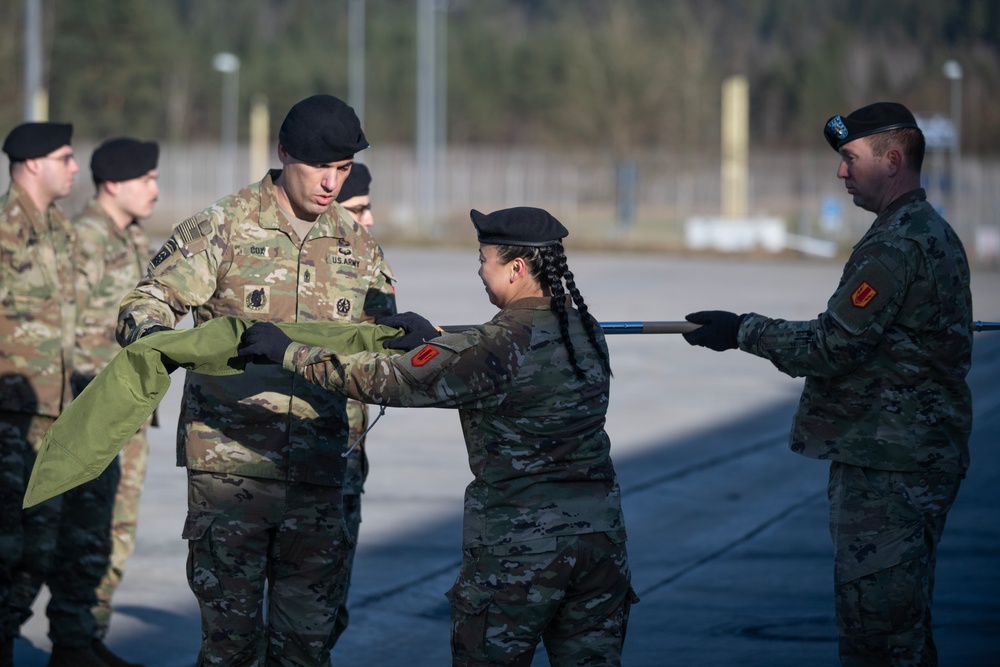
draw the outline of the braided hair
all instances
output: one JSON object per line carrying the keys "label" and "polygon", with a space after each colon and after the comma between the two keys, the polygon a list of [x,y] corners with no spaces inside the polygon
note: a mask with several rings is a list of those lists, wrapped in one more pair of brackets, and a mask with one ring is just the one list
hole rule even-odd
{"label": "braided hair", "polygon": [[523,259],[529,268],[530,273],[543,287],[547,287],[551,297],[551,306],[558,319],[562,341],[566,348],[577,379],[581,381],[585,379],[584,373],[577,360],[575,348],[569,336],[569,318],[566,310],[565,295],[569,293],[581,316],[581,320],[590,343],[598,353],[605,371],[611,374],[609,357],[597,342],[595,327],[587,306],[575,282],[574,274],[568,268],[566,255],[561,240],[551,245],[539,247],[502,245],[497,245],[497,259],[502,263],[507,263],[517,258]]}

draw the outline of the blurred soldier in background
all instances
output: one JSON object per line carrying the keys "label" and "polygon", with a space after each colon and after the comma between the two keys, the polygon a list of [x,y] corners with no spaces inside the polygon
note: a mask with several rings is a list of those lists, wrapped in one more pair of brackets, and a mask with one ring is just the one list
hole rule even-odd
{"label": "blurred soldier in background", "polygon": [[70,401],[76,317],[73,258],[75,239],[71,222],[54,202],[70,193],[78,167],[71,145],[72,125],[52,123],[23,123],[10,132],[2,147],[10,159],[11,188],[0,201],[0,458],[3,462],[0,486],[0,584],[2,645],[0,665],[13,665],[13,640],[28,617],[41,585],[46,582],[52,594],[47,609],[53,650],[50,665],[102,667],[106,664],[93,652],[94,626],[90,610],[95,601],[94,588],[100,579],[99,564],[106,561],[110,548],[110,505],[100,495],[102,480],[96,480],[27,510],[22,510],[22,500],[38,447],[45,432]]}
{"label": "blurred soldier in background", "polygon": [[[368,471],[368,460],[365,450],[364,434],[368,428],[369,418],[367,404],[349,399],[347,403],[347,412],[350,428],[349,442],[352,447],[347,457],[344,487],[344,510],[346,523],[355,546],[347,558],[344,598],[337,613],[333,636],[334,645],[349,624],[349,614],[347,608],[347,598],[359,534],[361,519],[361,496]],[[371,180],[370,172],[364,164],[355,162],[337,197],[337,201],[350,215],[358,225],[368,229],[374,224],[369,191]]]}
{"label": "blurred soldier in background", "polygon": [[[343,487],[348,430],[345,400],[280,368],[254,365],[241,375],[221,377],[187,374],[178,434],[178,464],[188,467],[189,508],[183,535],[189,542],[188,580],[202,611],[202,641],[198,665],[328,665],[335,617],[343,596],[346,560],[353,546],[343,515]],[[273,322],[355,321],[395,313],[392,276],[375,241],[333,204],[352,167],[354,154],[369,147],[353,109],[330,95],[315,95],[292,106],[279,131],[278,157],[284,166],[174,227],[173,234],[153,258],[147,275],[122,302],[117,339],[123,344],[174,326],[190,310],[197,325],[217,316],[230,315]]]}
{"label": "blurred soldier in background", "polygon": [[[120,302],[139,281],[150,258],[149,240],[138,220],[150,217],[159,193],[157,165],[159,152],[158,144],[127,138],[117,138],[103,142],[92,155],[91,168],[96,194],[74,220],[77,236],[76,265],[79,315],[76,338],[74,392],[79,393],[121,349],[114,336]],[[119,458],[108,470],[120,474],[110,495],[113,499],[112,552],[96,590],[97,604],[92,610],[97,626],[95,649],[108,665],[123,666],[130,664],[108,655],[102,641],[107,633],[111,615],[111,598],[121,581],[126,560],[134,552],[139,500],[147,467],[148,441],[145,425],[124,447]]]}
{"label": "blurred soldier in background", "polygon": [[791,433],[791,450],[809,457],[831,461],[828,491],[831,504],[830,527],[835,549],[835,602],[842,664],[848,667],[935,667],[938,663],[930,619],[937,546],[950,508],[969,464],[968,442],[972,415],[971,396],[965,378],[970,367],[973,330],[969,267],[962,244],[950,226],[927,201],[919,180],[926,142],[910,111],[898,103],[877,103],[827,121],[825,139],[842,156],[838,173],[857,206],[877,214],[875,222],[854,248],[838,288],[817,320],[796,322],[718,311],[693,312],[687,319],[703,326],[685,336],[689,343],[721,351],[738,348],[769,360],[783,373],[807,378]]}
{"label": "blurred soldier in background", "polygon": [[347,210],[356,223],[366,228],[372,227],[375,222],[372,214],[370,193],[371,175],[367,166],[361,163],[355,163],[337,198],[337,202]]}

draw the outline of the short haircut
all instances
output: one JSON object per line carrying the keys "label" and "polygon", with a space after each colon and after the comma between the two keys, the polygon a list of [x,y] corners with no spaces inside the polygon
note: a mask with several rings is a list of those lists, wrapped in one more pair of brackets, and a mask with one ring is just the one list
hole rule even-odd
{"label": "short haircut", "polygon": [[897,147],[901,150],[910,168],[920,173],[925,153],[925,141],[923,133],[917,128],[900,128],[871,135],[867,138],[874,157],[881,157],[892,148]]}

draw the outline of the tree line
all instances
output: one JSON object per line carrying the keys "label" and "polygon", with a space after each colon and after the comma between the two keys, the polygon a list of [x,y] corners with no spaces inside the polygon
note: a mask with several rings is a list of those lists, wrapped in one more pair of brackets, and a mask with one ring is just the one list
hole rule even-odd
{"label": "tree line", "polygon": [[[752,146],[779,149],[816,146],[826,118],[884,98],[902,102],[918,113],[948,115],[952,83],[942,75],[942,63],[952,59],[962,63],[962,151],[987,154],[1000,152],[1000,3],[992,0],[601,0],[440,0],[446,27],[447,141],[467,145],[530,145],[564,149],[603,146],[615,157],[646,150],[715,151],[718,145],[721,82],[736,73],[749,80]],[[290,105],[308,94],[325,91],[347,99],[348,63],[348,0],[43,0],[45,74],[51,119],[74,122],[78,136],[95,139],[124,134],[169,141],[216,140],[220,134],[221,74],[212,68],[212,55],[227,50],[240,56],[240,108],[244,119],[254,96],[265,95],[271,111],[272,137]],[[374,144],[400,144],[414,141],[416,98],[416,0],[366,0],[366,133]],[[4,133],[23,119],[23,0],[0,1],[0,127]]]}

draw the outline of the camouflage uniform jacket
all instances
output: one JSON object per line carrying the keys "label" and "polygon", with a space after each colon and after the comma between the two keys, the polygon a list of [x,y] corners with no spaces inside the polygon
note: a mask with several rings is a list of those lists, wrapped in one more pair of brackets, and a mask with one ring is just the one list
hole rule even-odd
{"label": "camouflage uniform jacket", "polygon": [[96,199],[91,199],[74,220],[77,237],[76,256],[78,315],[75,356],[76,372],[86,381],[92,379],[121,349],[115,338],[118,311],[121,301],[141,279],[150,257],[149,239],[139,223],[135,220],[124,229],[120,228],[100,206]]}
{"label": "camouflage uniform jacket", "polygon": [[[171,327],[191,308],[196,326],[223,315],[275,322],[355,321],[396,311],[390,271],[383,258],[382,250],[367,231],[355,224],[339,204],[318,219],[302,242],[277,204],[273,181],[281,173],[273,170],[259,183],[248,186],[174,227],[173,234],[151,261],[147,275],[123,301],[119,316],[118,341],[125,345],[137,339],[145,329],[160,323]],[[254,365],[240,377],[213,377],[188,373],[181,408],[178,438],[178,464],[191,469],[340,487],[344,473],[343,451],[347,441],[345,400],[276,366]]]}
{"label": "camouflage uniform jacket", "polygon": [[972,310],[969,267],[962,244],[950,226],[928,204],[923,190],[915,190],[894,201],[855,246],[837,290],[816,320],[794,323],[750,313],[739,332],[739,348],[767,359],[790,376],[807,376],[791,434],[791,449],[806,456],[838,461],[851,465],[903,472],[964,473],[969,464],[968,443],[972,420],[971,397],[965,378],[971,364]]}
{"label": "camouflage uniform jacket", "polygon": [[[589,342],[575,310],[569,309],[570,333],[586,382],[576,379],[549,298],[525,298],[508,305],[491,322],[462,333],[441,335],[425,346],[398,357],[367,353],[338,357],[334,351],[291,344],[285,356],[285,368],[293,368],[312,381],[369,403],[397,406],[459,408],[473,479],[465,493],[464,543],[466,547],[501,544],[567,535],[624,530],[619,491],[610,455],[610,441],[604,428],[609,396],[609,376]],[[596,324],[601,347],[607,349]]]}
{"label": "camouflage uniform jacket", "polygon": [[44,213],[39,212],[25,191],[12,182],[9,190],[0,200],[0,342],[0,411],[51,416],[58,416],[71,399],[70,378],[72,370],[76,312],[74,293],[73,247],[75,242],[72,225],[59,207],[54,204]]}

